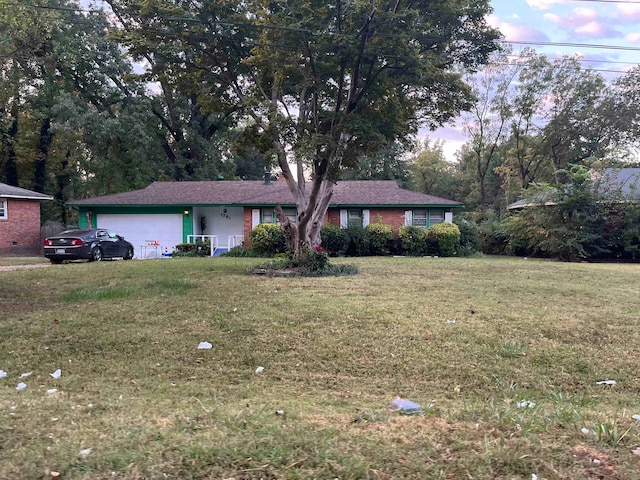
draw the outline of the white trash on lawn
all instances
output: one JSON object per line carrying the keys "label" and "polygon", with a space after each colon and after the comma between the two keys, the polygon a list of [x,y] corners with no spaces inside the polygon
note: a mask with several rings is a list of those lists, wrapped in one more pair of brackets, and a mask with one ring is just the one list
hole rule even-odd
{"label": "white trash on lawn", "polygon": [[528,400],[522,400],[516,404],[518,408],[534,408],[536,405],[536,403]]}
{"label": "white trash on lawn", "polygon": [[199,349],[210,349],[212,348],[212,344],[208,342],[204,341],[203,341],[199,343],[198,348]]}
{"label": "white trash on lawn", "polygon": [[16,390],[19,391],[25,389],[27,386],[27,384],[21,382],[17,385]]}
{"label": "white trash on lawn", "polygon": [[599,381],[595,383],[598,385],[607,385],[614,386],[618,383],[614,380],[605,380],[603,381]]}
{"label": "white trash on lawn", "polygon": [[22,373],[19,378],[21,379],[24,378],[28,377],[34,372],[25,372],[27,373]]}
{"label": "white trash on lawn", "polygon": [[255,371],[256,374],[259,374],[263,372],[264,371],[264,367],[262,366],[258,366]]}
{"label": "white trash on lawn", "polygon": [[61,375],[61,369],[58,369],[49,375],[53,378],[56,379],[60,377]]}
{"label": "white trash on lawn", "polygon": [[5,370],[0,370],[0,378],[5,378],[7,376],[7,372],[3,371]]}
{"label": "white trash on lawn", "polygon": [[80,450],[79,455],[84,458],[88,456],[91,452],[92,449],[91,448],[88,448]]}

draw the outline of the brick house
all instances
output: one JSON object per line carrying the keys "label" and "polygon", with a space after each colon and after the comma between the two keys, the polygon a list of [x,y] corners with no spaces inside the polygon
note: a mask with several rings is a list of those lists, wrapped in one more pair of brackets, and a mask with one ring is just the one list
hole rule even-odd
{"label": "brick house", "polygon": [[44,200],[53,200],[53,197],[47,195],[2,183],[0,183],[0,256],[9,255],[34,255],[41,254],[42,250],[40,230],[41,226],[40,207],[40,202]]}
{"label": "brick house", "polygon": [[[108,228],[122,235],[135,246],[138,256],[148,256],[148,247],[153,246],[153,255],[158,254],[158,248],[163,252],[171,252],[176,244],[189,242],[199,238],[210,238],[220,252],[242,243],[248,244],[249,233],[257,224],[277,222],[273,210],[279,204],[293,221],[296,216],[296,205],[285,181],[218,181],[154,182],[145,189],[68,202],[79,209],[79,227]],[[400,226],[413,225],[427,228],[436,223],[452,221],[453,210],[463,206],[459,202],[400,188],[395,181],[341,181],[337,184],[324,222],[345,227],[352,225],[365,226],[374,221],[392,225],[396,234]]]}

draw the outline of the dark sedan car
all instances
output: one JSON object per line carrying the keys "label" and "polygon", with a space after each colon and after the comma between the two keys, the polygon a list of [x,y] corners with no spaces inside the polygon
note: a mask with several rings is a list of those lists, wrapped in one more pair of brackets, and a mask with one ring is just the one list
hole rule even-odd
{"label": "dark sedan car", "polygon": [[52,263],[57,264],[65,260],[86,259],[90,261],[100,261],[107,258],[115,258],[120,257],[126,260],[132,259],[134,254],[133,245],[114,232],[107,229],[89,229],[85,230],[67,230],[55,236],[46,238],[44,242],[44,256],[49,259]]}

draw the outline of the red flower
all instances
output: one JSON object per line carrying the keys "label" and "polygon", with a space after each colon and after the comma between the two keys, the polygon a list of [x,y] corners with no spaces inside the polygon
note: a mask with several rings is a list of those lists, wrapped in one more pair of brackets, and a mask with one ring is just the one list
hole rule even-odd
{"label": "red flower", "polygon": [[326,249],[320,246],[314,246],[313,249],[314,251],[319,252],[326,253],[327,251]]}

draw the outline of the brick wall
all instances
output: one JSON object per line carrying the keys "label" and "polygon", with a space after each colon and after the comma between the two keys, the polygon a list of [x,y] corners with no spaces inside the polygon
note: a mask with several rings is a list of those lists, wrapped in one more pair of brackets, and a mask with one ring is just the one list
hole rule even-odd
{"label": "brick wall", "polygon": [[244,209],[244,245],[246,248],[250,248],[250,243],[249,234],[252,230],[252,208],[246,207]]}
{"label": "brick wall", "polygon": [[40,201],[16,199],[7,199],[7,219],[0,219],[0,255],[21,255],[42,254],[42,248],[40,234]]}
{"label": "brick wall", "polygon": [[[400,227],[404,225],[405,217],[405,209],[391,209],[369,208],[370,216],[370,223],[375,223],[379,221],[384,224],[391,225],[394,229],[394,234],[397,235]],[[327,216],[328,216],[328,223],[338,226],[340,225],[340,209],[329,209]]]}

